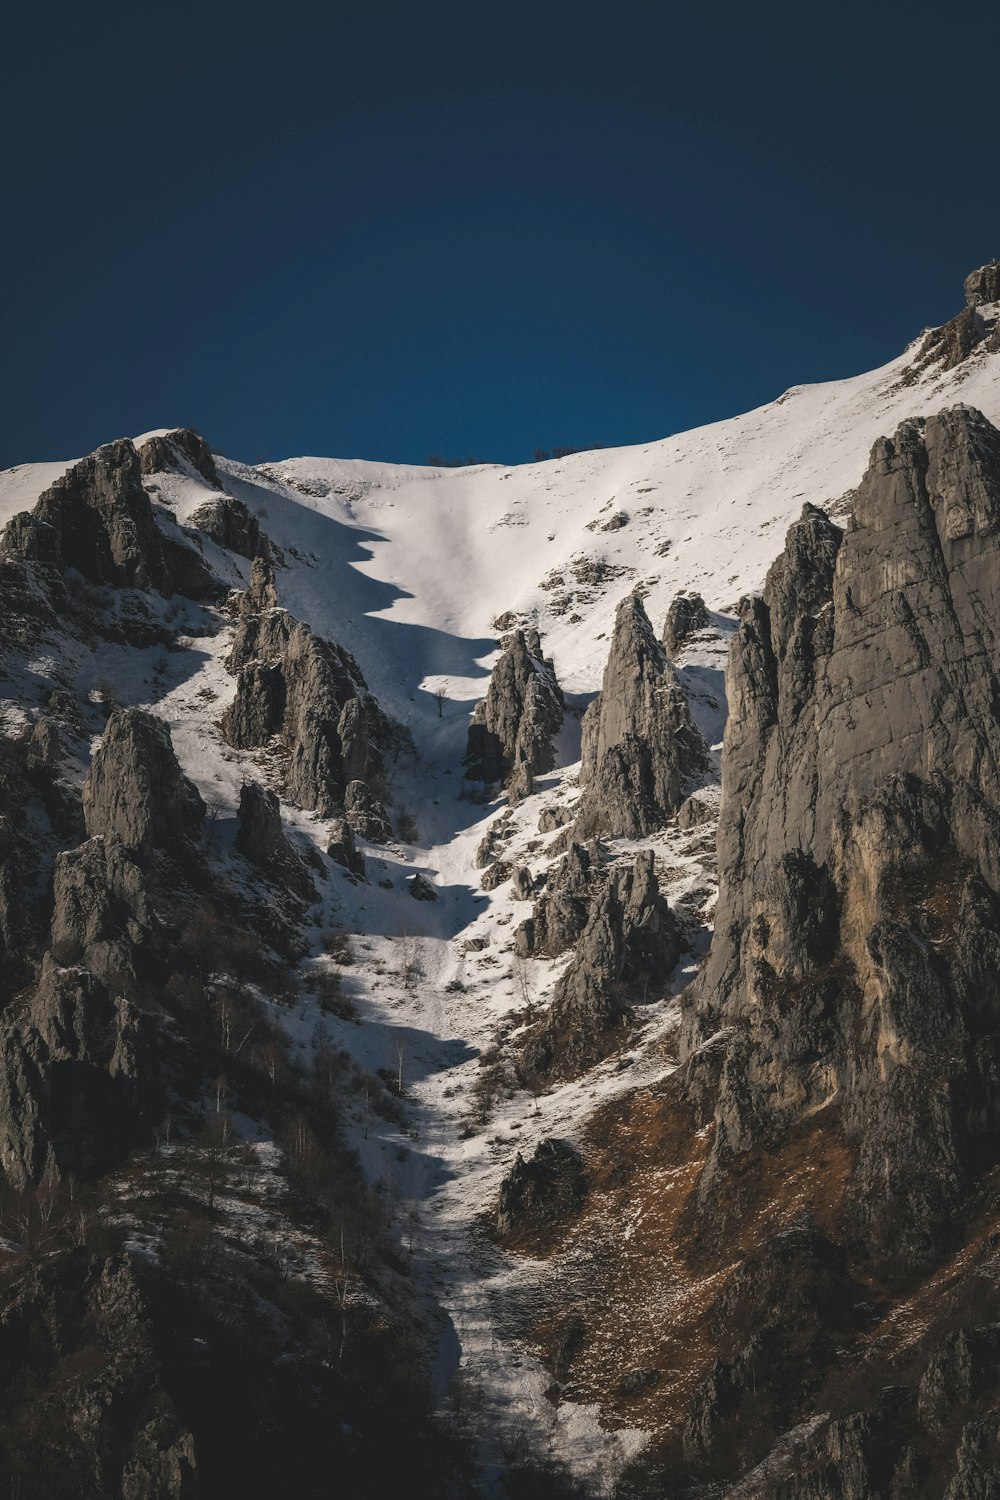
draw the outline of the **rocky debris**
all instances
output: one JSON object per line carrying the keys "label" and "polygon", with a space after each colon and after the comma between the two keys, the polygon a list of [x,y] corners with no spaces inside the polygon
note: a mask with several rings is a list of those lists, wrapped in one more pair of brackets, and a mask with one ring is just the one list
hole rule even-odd
{"label": "rocky debris", "polygon": [[515,932],[515,948],[519,955],[557,957],[574,945],[586,927],[593,894],[601,879],[601,862],[599,846],[595,843],[588,845],[572,843],[564,858],[550,871],[544,892],[536,904],[532,914]]}
{"label": "rocky debris", "polygon": [[497,889],[507,881],[512,876],[512,866],[504,860],[496,860],[484,870],[480,882],[481,888],[485,891],[491,891]]}
{"label": "rocky debris", "polygon": [[475,863],[477,868],[482,869],[491,863],[497,856],[499,849],[513,834],[513,820],[510,812],[506,811],[490,822],[477,848]]}
{"label": "rocky debris", "polygon": [[496,1210],[495,1229],[498,1240],[508,1248],[531,1249],[537,1254],[544,1254],[559,1240],[584,1203],[587,1193],[586,1177],[581,1157],[567,1142],[553,1138],[542,1138],[530,1160],[525,1160],[520,1151],[501,1184]]}
{"label": "rocky debris", "polygon": [[249,749],[266,745],[279,735],[289,751],[284,781],[286,798],[295,804],[329,818],[341,811],[348,782],[369,780],[381,770],[384,752],[393,738],[393,727],[369,691],[355,659],[344,649],[315,635],[309,628],[279,608],[271,563],[259,556],[254,560],[250,588],[240,596],[235,634],[228,665],[237,676],[236,698],[223,714],[221,725],[225,738],[237,748]]}
{"label": "rocky debris", "polygon": [[364,857],[357,848],[353,829],[345,816],[331,819],[329,836],[326,848],[327,855],[335,863],[350,871],[359,878],[363,878],[365,873]]}
{"label": "rocky debris", "polygon": [[700,631],[709,627],[711,620],[704,601],[700,594],[693,592],[681,592],[674,597],[668,609],[663,631],[662,642],[668,656],[672,661],[679,655],[690,639]]}
{"label": "rocky debris", "polygon": [[156,849],[189,856],[206,810],[197,788],[181,773],[166,724],[152,715],[135,707],[115,712],[109,720],[84,785],[83,804],[88,836],[114,835],[127,847],[145,857]]}
{"label": "rocky debris", "polygon": [[414,899],[425,902],[437,901],[437,890],[428,879],[418,872],[407,878],[406,887],[409,893]]}
{"label": "rocky debris", "polygon": [[572,1076],[604,1059],[627,1020],[633,1004],[661,994],[681,952],[677,924],[658,888],[652,849],[637,853],[634,862],[616,864],[601,891],[592,897],[587,919],[570,964],[558,982],[552,1004],[525,1044],[529,1065],[543,1073]]}
{"label": "rocky debris", "polygon": [[219,485],[219,478],[212,452],[203,437],[194,429],[185,428],[151,436],[141,443],[137,451],[141,472],[146,475],[167,471],[186,471],[191,468],[213,486]]}
{"label": "rocky debris", "polygon": [[587,709],[583,723],[581,782],[584,788],[576,828],[577,837],[605,836],[639,838],[661,829],[683,801],[686,782],[708,766],[707,746],[692,719],[686,699],[662,646],[656,639],[639,595],[635,592],[619,604],[602,690]]}
{"label": "rocky debris", "polygon": [[0,1021],[0,1165],[13,1188],[40,1181],[46,1171],[60,1177],[69,1172],[86,1175],[114,1160],[127,1147],[143,1107],[149,1107],[153,1052],[153,1023],[126,998],[113,995],[104,983],[82,968],[61,968],[46,954],[35,993],[25,1011],[5,1012]]}
{"label": "rocky debris", "polygon": [[224,493],[209,498],[190,515],[188,524],[202,532],[218,545],[251,560],[259,555],[271,556],[268,541],[257,519],[243,502]]}
{"label": "rocky debris", "polygon": [[392,839],[391,825],[385,808],[366,783],[360,780],[353,780],[347,785],[344,796],[345,816],[356,836],[378,845],[384,845]]}
{"label": "rocky debris", "polygon": [[553,832],[573,822],[573,814],[569,809],[556,805],[550,805],[543,808],[539,815],[538,824],[538,831],[543,834]]}
{"label": "rocky debris", "polygon": [[285,834],[282,825],[279,800],[276,794],[255,782],[247,782],[241,788],[235,848],[254,865],[266,873],[270,878],[307,902],[317,900],[315,884],[302,859]]}
{"label": "rocky debris", "polygon": [[469,731],[465,765],[468,778],[488,784],[516,777],[515,794],[525,796],[533,789],[532,777],[548,772],[556,765],[552,739],[562,724],[563,700],[551,661],[544,659],[538,631],[517,629],[493,670],[486,697],[477,705]]}

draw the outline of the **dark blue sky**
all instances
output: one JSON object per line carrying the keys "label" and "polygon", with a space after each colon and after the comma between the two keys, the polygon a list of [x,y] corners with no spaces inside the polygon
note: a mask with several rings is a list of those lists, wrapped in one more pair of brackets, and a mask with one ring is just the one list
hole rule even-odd
{"label": "dark blue sky", "polygon": [[196,424],[217,448],[253,460],[307,452],[422,462],[430,452],[520,461],[536,446],[614,444],[654,438],[755,405],[795,383],[854,373],[890,358],[921,328],[959,310],[963,274],[1000,251],[996,84],[1000,7],[985,4],[804,6],[580,0],[329,0],[324,4],[55,2],[7,16],[0,110],[3,138],[0,382],[0,464],[77,454],[115,436],[165,424]]}

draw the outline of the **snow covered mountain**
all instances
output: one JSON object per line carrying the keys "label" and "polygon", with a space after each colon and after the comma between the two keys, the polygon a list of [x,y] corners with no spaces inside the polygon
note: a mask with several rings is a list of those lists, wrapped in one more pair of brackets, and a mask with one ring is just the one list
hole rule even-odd
{"label": "snow covered mountain", "polygon": [[[118,1255],[166,1268],[178,1257],[168,1187],[205,1232],[252,1261],[268,1236],[286,1241],[281,1275],[316,1299],[310,1323],[338,1328],[339,1355],[313,1349],[312,1398],[337,1412],[361,1472],[379,1441],[377,1323],[417,1318],[415,1364],[429,1374],[441,1442],[455,1441],[471,1466],[447,1493],[518,1493],[515,1476],[533,1464],[540,1493],[605,1493],[644,1452],[669,1461],[714,1353],[666,1358],[663,1328],[707,1308],[721,1270],[683,1281],[670,1186],[695,1168],[672,1154],[662,1090],[679,1069],[680,994],[697,976],[710,946],[719,881],[714,838],[727,707],[724,668],[743,596],[758,592],[805,505],[847,524],[874,444],[908,420],[968,406],[1000,426],[1000,284],[989,266],[968,279],[966,311],[874,373],[789,391],[759,410],[653,443],[513,467],[435,469],[313,457],[253,467],[211,452],[189,429],[160,429],[76,462],[24,465],[0,475],[6,599],[0,715],[7,749],[2,935],[9,974],[1,1156],[18,1194],[89,1172]],[[15,1005],[76,965],[141,1009],[152,963],[165,1035],[187,1034],[197,1065],[170,1058],[154,1087],[134,1064],[121,1151],[102,1147],[77,1163],[52,1120],[55,1068],[124,1077],[125,1030],[107,1060],[96,1043],[57,1043],[52,995],[15,1023]],[[199,1465],[208,1495],[221,1460],[182,1396],[203,1354],[168,1354],[153,1340],[170,1422],[144,1411],[95,1475],[84,1493],[193,1495]],[[542,677],[563,700],[551,755],[532,767],[521,790],[471,779],[465,759],[471,712],[521,649],[515,730]],[[655,815],[617,824],[601,802],[600,844],[580,830],[607,788],[600,761],[611,712],[628,721],[620,744],[689,731],[703,747],[677,763],[672,805],[657,804],[625,751],[614,796]],[[739,1475],[723,1475],[709,1439],[686,1436],[682,1484],[720,1495],[775,1494],[752,1441]],[[600,996],[612,997],[601,1042],[580,1067],[561,1066],[555,1014],[590,1027]],[[92,909],[96,876],[67,872],[121,838],[130,875],[100,866],[113,897]],[[698,593],[708,609],[662,653],[659,630],[676,596]],[[338,1141],[360,1166],[308,1187],[334,1115]],[[10,1395],[4,1419],[21,1442],[18,1473],[34,1484],[23,1407]],[[364,1411],[340,1400],[345,1357],[366,1373]],[[371,1251],[359,1205],[368,1190],[378,1197],[385,1243]],[[202,947],[195,956],[176,934],[218,896]],[[802,1412],[792,1400],[774,1428],[774,1473],[796,1473],[777,1449]],[[330,1117],[295,1082],[328,1070]],[[216,1028],[211,1046],[190,1018],[199,983]],[[168,826],[185,818],[188,781],[203,807],[180,845]],[[155,833],[133,834],[121,801],[147,807]],[[632,1173],[626,1204],[616,1193],[611,1141]],[[32,1109],[42,1121],[27,1152],[16,1111]],[[10,1264],[26,1264],[9,1212],[4,1221]],[[149,756],[174,790],[161,809]],[[166,725],[177,768],[155,734]],[[264,947],[250,964],[247,933]]]}

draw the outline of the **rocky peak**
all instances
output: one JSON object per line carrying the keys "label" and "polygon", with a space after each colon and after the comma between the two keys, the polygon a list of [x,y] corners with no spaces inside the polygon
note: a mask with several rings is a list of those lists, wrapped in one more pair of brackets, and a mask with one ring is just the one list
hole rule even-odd
{"label": "rocky peak", "polygon": [[62,568],[74,568],[91,582],[170,591],[163,544],[149,498],[142,485],[138,457],[131,441],[124,439],[103,446],[74,465],[40,496],[32,514],[36,523],[51,529],[44,534],[29,526],[24,517],[15,517],[5,535],[5,550],[11,551],[22,537],[28,555],[38,555],[39,535],[45,535],[44,558]]}
{"label": "rocky peak", "polygon": [[943,326],[931,330],[925,335],[916,358],[903,375],[903,384],[912,384],[930,364],[938,364],[945,372],[961,364],[981,345],[992,352],[1000,348],[1000,320],[996,305],[1000,300],[1000,262],[993,261],[971,273],[964,282],[966,307]]}
{"label": "rocky peak", "polygon": [[585,714],[581,779],[585,788],[576,832],[584,838],[596,835],[642,837],[662,827],[684,799],[684,781],[707,766],[707,747],[692,719],[686,699],[664,649],[655,636],[639,594],[635,592],[619,603],[602,689]]}
{"label": "rocky peak", "polygon": [[972,307],[1000,302],[1000,260],[994,260],[968,274],[964,283],[966,306]]}
{"label": "rocky peak", "polygon": [[137,450],[141,473],[148,474],[166,471],[184,471],[190,467],[213,485],[218,485],[219,479],[212,453],[204,438],[193,428],[182,428],[147,438]]}
{"label": "rocky peak", "polygon": [[146,856],[157,850],[187,852],[197,834],[206,809],[196,788],[181,772],[166,724],[139,708],[128,708],[112,715],[92,762],[83,791],[84,812],[88,836],[114,835],[128,848]]}
{"label": "rocky peak", "polygon": [[512,791],[524,795],[532,789],[532,778],[553,769],[555,758],[552,739],[561,726],[563,714],[563,699],[551,661],[544,659],[538,631],[517,629],[493,669],[486,697],[477,705],[469,731],[465,762],[469,779],[490,783],[512,779]]}

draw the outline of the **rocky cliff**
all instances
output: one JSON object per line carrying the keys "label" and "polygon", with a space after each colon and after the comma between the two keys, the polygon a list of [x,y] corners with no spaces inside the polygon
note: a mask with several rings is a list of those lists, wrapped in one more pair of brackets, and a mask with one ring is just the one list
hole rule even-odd
{"label": "rocky cliff", "polygon": [[660,829],[679,806],[686,793],[687,782],[707,767],[707,751],[703,738],[693,722],[686,699],[661,644],[657,641],[639,594],[632,594],[619,604],[601,692],[588,708],[583,723],[583,750],[580,780],[584,788],[576,829],[578,837],[609,836],[640,838]]}
{"label": "rocky cliff", "polygon": [[[846,533],[808,505],[759,595],[745,600],[727,674],[730,699],[719,829],[720,894],[712,953],[685,1004],[681,1092],[711,1125],[709,1151],[690,1205],[686,1232],[708,1257],[720,1234],[745,1246],[716,1314],[717,1330],[745,1326],[694,1398],[685,1438],[685,1473],[731,1475],[734,1461],[751,1469],[782,1433],[832,1402],[834,1413],[782,1440],[738,1494],[788,1497],[986,1494],[983,1433],[995,1433],[1000,1365],[985,1355],[974,1398],[934,1375],[958,1316],[971,1343],[989,1349],[999,1290],[978,1249],[976,1216],[995,1211],[993,1177],[1000,1137],[1000,678],[1000,433],[975,410],[959,407],[904,426],[875,445]],[[890,1306],[913,1295],[925,1310],[905,1356],[869,1337]],[[760,1220],[768,1160],[784,1162],[784,1183]],[[962,1246],[945,1303],[934,1296],[935,1275]],[[931,1385],[941,1394],[943,1414],[925,1426]],[[781,1276],[764,1269],[781,1244]],[[800,1299],[784,1310],[779,1282]],[[834,1372],[845,1359],[855,1372],[841,1381]]]}

